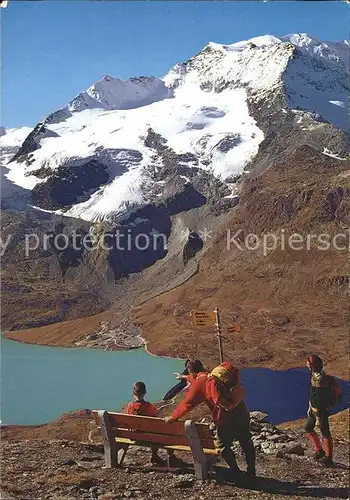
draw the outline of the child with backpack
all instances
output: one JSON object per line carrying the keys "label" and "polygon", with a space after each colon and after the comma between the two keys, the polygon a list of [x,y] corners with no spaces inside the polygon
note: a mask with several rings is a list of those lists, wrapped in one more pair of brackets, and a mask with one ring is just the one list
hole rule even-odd
{"label": "child with backpack", "polygon": [[[130,415],[134,415],[154,417],[158,417],[158,410],[153,404],[149,402],[144,399],[147,392],[145,382],[139,381],[134,384],[133,389],[133,401],[128,403],[126,408],[126,412]],[[166,462],[158,454],[158,448],[154,447],[152,450],[151,460],[151,464],[161,466],[165,466]],[[178,466],[183,465],[183,462],[174,455],[174,451],[168,449],[168,460],[169,466],[174,467]]]}
{"label": "child with backpack", "polygon": [[[333,460],[333,438],[332,440],[329,424],[329,419],[330,409],[338,404],[341,400],[341,389],[335,378],[325,373],[323,369],[323,360],[318,356],[314,354],[307,357],[307,366],[311,373],[311,382],[309,398],[309,406],[307,414],[307,419],[304,428],[311,443],[315,450],[314,458],[321,461],[327,467],[331,467],[334,465]],[[314,430],[317,423],[319,424],[321,433],[323,440],[322,445],[320,439]]]}

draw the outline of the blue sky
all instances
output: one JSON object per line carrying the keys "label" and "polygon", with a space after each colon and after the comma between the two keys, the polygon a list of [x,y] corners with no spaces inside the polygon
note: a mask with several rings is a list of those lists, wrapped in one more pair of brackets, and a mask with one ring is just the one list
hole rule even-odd
{"label": "blue sky", "polygon": [[339,40],[348,38],[348,4],[337,2],[273,2],[213,1],[207,2],[193,1],[127,1],[123,2],[103,1],[53,1],[49,0],[24,2],[10,0],[8,8],[1,10],[2,54],[2,124],[7,127],[34,125],[49,113],[65,105],[77,94],[107,74],[125,79],[132,76],[147,75],[163,76],[174,63],[191,57],[210,41],[229,43],[268,33],[276,36],[298,32],[306,32],[314,36],[328,40]]}

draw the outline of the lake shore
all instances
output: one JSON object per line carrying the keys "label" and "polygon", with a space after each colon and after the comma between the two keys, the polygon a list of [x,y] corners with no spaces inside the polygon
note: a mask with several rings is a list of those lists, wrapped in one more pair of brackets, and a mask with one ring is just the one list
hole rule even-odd
{"label": "lake shore", "polygon": [[[59,416],[62,412],[79,408],[106,408],[117,412],[130,398],[130,392],[135,380],[144,380],[148,386],[150,399],[157,402],[176,382],[173,373],[183,371],[185,359],[148,354],[148,350],[144,348],[124,349],[114,353],[112,349],[85,348],[53,348],[14,341],[4,337],[1,343],[3,358],[3,397],[7,402],[2,413],[2,421],[7,424],[36,425],[51,421]],[[250,409],[267,412],[272,423],[276,424],[301,418],[305,415],[310,374],[306,368],[277,370],[263,367],[250,367],[242,366],[241,377],[246,389],[246,401]],[[345,395],[349,389],[346,381],[339,380]],[[18,360],[21,360],[21,370],[27,375],[23,378],[19,372]],[[347,408],[345,396],[341,408]],[[214,365],[207,363],[209,369]],[[115,382],[119,380],[123,380],[121,384]],[[61,394],[58,399],[54,394]]]}
{"label": "lake shore", "polygon": [[114,351],[119,350],[126,350],[144,347],[146,343],[141,334],[141,330],[126,319],[117,321],[109,311],[105,312],[95,315],[68,321],[56,323],[45,326],[23,330],[8,331],[4,332],[4,336],[8,339],[30,344],[54,347],[65,347],[72,348],[76,347],[95,348]]}
{"label": "lake shore", "polygon": [[[192,351],[186,351],[186,346],[176,350],[164,334],[156,343],[153,338],[148,338],[147,334],[134,326],[130,330],[127,325],[122,326],[120,318],[116,319],[114,311],[106,311],[96,315],[25,330],[6,331],[2,334],[8,339],[24,343],[53,347],[77,348],[81,347],[108,350],[129,350],[137,348],[144,348],[147,353],[154,356],[176,359],[185,359],[190,356]],[[266,353],[259,359],[250,359],[245,357],[238,347],[231,356],[239,368],[252,368],[257,367],[281,370],[303,367],[305,359],[299,358],[297,362],[294,357],[285,357],[282,364],[280,357],[273,352]],[[349,380],[347,365],[342,359],[332,359],[335,357],[327,357],[326,369],[334,375],[345,380]],[[211,351],[198,355],[208,367],[214,366],[218,361],[218,356]]]}

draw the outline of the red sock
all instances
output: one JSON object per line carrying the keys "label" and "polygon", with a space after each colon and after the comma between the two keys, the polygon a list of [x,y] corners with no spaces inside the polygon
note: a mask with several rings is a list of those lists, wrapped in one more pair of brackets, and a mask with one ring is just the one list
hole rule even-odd
{"label": "red sock", "polygon": [[333,439],[331,438],[324,438],[323,440],[325,453],[328,458],[333,459]]}
{"label": "red sock", "polygon": [[312,433],[307,433],[307,436],[308,438],[311,442],[315,450],[318,451],[322,450],[322,446],[320,440],[318,436],[315,432],[310,432]]}

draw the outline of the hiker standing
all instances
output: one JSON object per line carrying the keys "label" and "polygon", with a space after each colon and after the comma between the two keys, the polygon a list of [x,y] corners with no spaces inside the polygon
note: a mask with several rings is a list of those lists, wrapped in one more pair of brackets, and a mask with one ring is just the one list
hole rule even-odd
{"label": "hiker standing", "polygon": [[179,419],[199,404],[206,402],[210,409],[216,428],[216,434],[215,445],[220,455],[229,466],[233,474],[234,478],[238,479],[241,472],[237,464],[235,455],[231,448],[234,440],[238,440],[246,458],[247,466],[247,473],[252,476],[256,476],[255,465],[255,452],[250,433],[250,419],[249,412],[244,402],[244,390],[241,384],[239,370],[229,362],[223,362],[205,377],[199,376],[193,381],[185,398],[174,411],[171,416],[166,418],[168,422]]}
{"label": "hiker standing", "polygon": [[[319,356],[312,354],[307,359],[307,366],[311,373],[311,383],[309,397],[309,405],[306,422],[304,426],[307,435],[315,450],[314,458],[321,461],[325,466],[330,467],[333,465],[333,438],[332,440],[329,424],[329,417],[330,409],[338,404],[341,398],[341,389],[334,377],[326,374],[323,369],[323,361]],[[318,423],[323,440],[322,445],[320,439],[314,429]]]}

